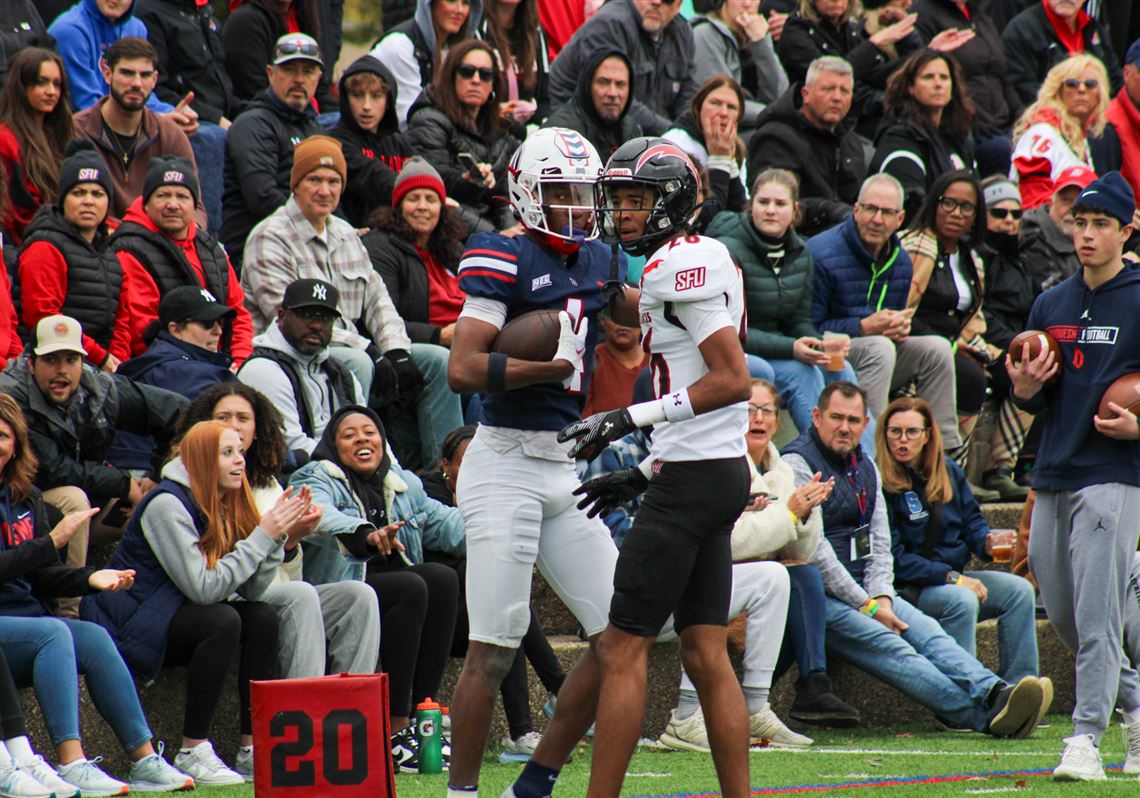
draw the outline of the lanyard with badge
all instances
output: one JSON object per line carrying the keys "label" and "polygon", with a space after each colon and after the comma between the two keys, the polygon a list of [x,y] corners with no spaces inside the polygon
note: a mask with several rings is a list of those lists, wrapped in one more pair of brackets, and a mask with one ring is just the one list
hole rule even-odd
{"label": "lanyard with badge", "polygon": [[859,511],[859,524],[854,531],[850,543],[850,558],[851,562],[869,558],[871,554],[870,524],[867,517],[868,499],[868,493],[858,474],[858,462],[856,456],[852,452],[846,471],[846,476],[855,495]]}

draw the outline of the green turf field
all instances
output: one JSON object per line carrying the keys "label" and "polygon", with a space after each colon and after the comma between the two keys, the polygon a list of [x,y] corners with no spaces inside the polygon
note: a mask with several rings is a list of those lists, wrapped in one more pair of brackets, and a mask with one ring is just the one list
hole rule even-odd
{"label": "green turf field", "polygon": [[[1047,796],[1140,796],[1140,781],[1109,770],[1109,781],[1090,784],[1055,784],[1047,773],[1058,761],[1063,736],[1071,729],[1068,717],[1049,716],[1050,725],[1024,741],[999,741],[982,735],[936,732],[926,723],[888,731],[810,731],[817,743],[805,751],[756,750],[750,757],[754,795],[813,794],[864,796],[968,796],[1007,793]],[[647,797],[716,795],[717,781],[708,755],[642,750],[633,759],[622,795]],[[589,746],[580,746],[561,776],[554,796],[570,798],[584,795],[589,765]],[[396,779],[398,798],[443,798],[447,776],[400,775]],[[505,765],[490,757],[482,772],[480,796],[496,798],[520,770],[521,765]],[[1125,753],[1120,728],[1112,728],[1103,739],[1103,755],[1106,765],[1121,765]],[[213,798],[252,798],[252,787],[236,788],[203,788]],[[922,777],[956,777],[954,781],[914,781]],[[883,785],[889,780],[911,780],[911,784]],[[1018,775],[986,775],[1014,771]],[[1045,774],[1025,773],[1045,769]]]}

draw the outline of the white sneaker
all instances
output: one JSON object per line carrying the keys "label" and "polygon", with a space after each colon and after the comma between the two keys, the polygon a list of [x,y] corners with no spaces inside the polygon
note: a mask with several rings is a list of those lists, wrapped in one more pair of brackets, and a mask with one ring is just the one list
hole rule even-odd
{"label": "white sneaker", "polygon": [[133,763],[130,768],[129,785],[132,792],[173,792],[193,790],[195,786],[194,779],[171,766],[163,757],[164,745],[159,743],[158,751]]}
{"label": "white sneaker", "polygon": [[1106,779],[1099,750],[1094,744],[1092,735],[1086,734],[1064,738],[1065,745],[1060,764],[1053,770],[1053,780],[1058,781],[1093,781]]}
{"label": "white sneaker", "polygon": [[42,756],[36,755],[31,762],[22,764],[21,768],[30,775],[41,785],[55,793],[56,798],[78,798],[80,791],[77,787],[61,778],[54,768],[44,760]]}
{"label": "white sneaker", "polygon": [[254,779],[254,759],[252,746],[247,747],[239,747],[234,759],[234,765],[233,770],[241,776],[245,782],[252,782]]}
{"label": "white sneaker", "polygon": [[813,740],[806,736],[795,732],[786,726],[777,716],[767,702],[760,711],[750,716],[750,738],[753,745],[765,745],[778,748],[805,748],[813,744]]}
{"label": "white sneaker", "polygon": [[43,786],[18,765],[14,764],[0,768],[0,798],[55,798],[55,792]]}
{"label": "white sneaker", "polygon": [[658,740],[660,744],[677,750],[699,752],[709,752],[710,748],[702,710],[698,708],[693,714],[683,720],[678,719],[676,709],[672,710],[666,728]]}
{"label": "white sneaker", "polygon": [[129,788],[127,784],[112,778],[105,773],[98,767],[101,756],[94,759],[79,759],[66,765],[61,765],[58,769],[59,776],[66,782],[75,786],[83,796],[110,796],[125,795],[129,793]]}
{"label": "white sneaker", "polygon": [[192,777],[198,785],[223,785],[244,784],[243,777],[229,768],[216,754],[209,740],[205,740],[192,748],[180,750],[174,760],[174,767]]}
{"label": "white sneaker", "polygon": [[503,750],[499,757],[500,762],[504,763],[528,761],[534,753],[541,740],[541,734],[532,730],[516,739],[512,739],[509,735],[504,736],[501,741]]}
{"label": "white sneaker", "polygon": [[1140,720],[1129,724],[1122,724],[1127,753],[1126,760],[1123,767],[1123,773],[1130,775],[1140,774]]}

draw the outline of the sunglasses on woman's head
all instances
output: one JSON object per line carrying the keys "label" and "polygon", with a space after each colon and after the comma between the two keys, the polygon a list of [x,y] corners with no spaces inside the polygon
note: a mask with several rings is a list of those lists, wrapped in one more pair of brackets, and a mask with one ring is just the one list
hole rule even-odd
{"label": "sunglasses on woman's head", "polygon": [[1020,220],[1023,214],[1023,209],[990,208],[989,211],[990,215],[996,219],[1003,220],[1009,216],[1014,220]]}
{"label": "sunglasses on woman's head", "polygon": [[1088,90],[1095,90],[1099,85],[1099,79],[1086,79],[1082,81],[1074,78],[1062,80],[1062,85],[1066,88],[1075,90],[1080,88],[1083,82],[1084,87]]}
{"label": "sunglasses on woman's head", "polygon": [[494,77],[494,70],[490,68],[476,67],[472,65],[463,64],[457,67],[457,74],[461,77],[469,80],[474,78],[477,74],[482,82],[490,82]]}

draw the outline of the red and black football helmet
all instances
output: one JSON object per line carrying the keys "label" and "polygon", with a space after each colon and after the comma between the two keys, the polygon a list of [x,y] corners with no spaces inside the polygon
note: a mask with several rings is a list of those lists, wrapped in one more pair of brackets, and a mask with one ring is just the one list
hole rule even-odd
{"label": "red and black football helmet", "polygon": [[[619,243],[629,253],[635,255],[645,254],[673,235],[688,228],[699,204],[701,191],[698,172],[690,158],[673,143],[659,137],[639,137],[628,141],[615,150],[595,185],[596,216],[602,240],[608,243]],[[620,210],[614,200],[614,190],[626,187],[650,188],[655,192],[644,234],[636,238],[621,240]]]}

